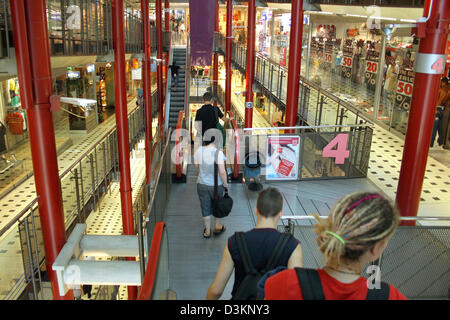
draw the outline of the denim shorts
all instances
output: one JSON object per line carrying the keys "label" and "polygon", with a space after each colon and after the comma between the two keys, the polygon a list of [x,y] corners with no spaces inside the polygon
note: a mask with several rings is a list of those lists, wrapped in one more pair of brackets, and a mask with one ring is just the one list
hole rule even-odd
{"label": "denim shorts", "polygon": [[[210,186],[198,183],[197,184],[197,192],[199,197],[202,214],[202,217],[207,217],[211,215],[212,215],[212,203],[214,191],[214,186]],[[220,195],[224,193],[224,189],[223,185],[219,185],[218,188],[218,194]]]}

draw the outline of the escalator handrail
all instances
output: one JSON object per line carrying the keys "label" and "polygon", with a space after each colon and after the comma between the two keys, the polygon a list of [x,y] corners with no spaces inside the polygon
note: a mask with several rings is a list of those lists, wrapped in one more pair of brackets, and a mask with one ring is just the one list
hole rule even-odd
{"label": "escalator handrail", "polygon": [[[169,84],[171,87],[171,81],[172,77],[171,77],[169,68],[173,53],[171,45],[172,45],[171,40],[171,36],[167,38],[169,38],[169,43],[167,57],[168,55],[166,70],[166,82],[165,95],[164,99],[165,109],[163,113],[163,123],[165,128],[168,128],[169,117],[170,111],[170,95]],[[169,30],[170,34],[173,32]]]}
{"label": "escalator handrail", "polygon": [[176,130],[176,142],[175,140],[176,146],[175,144],[176,152],[176,175],[179,180],[181,177],[181,172],[182,164],[180,159],[181,147],[181,132],[184,116],[184,112],[185,111],[181,110],[179,112]]}
{"label": "escalator handrail", "polygon": [[230,110],[231,111],[227,111],[227,112],[232,120],[231,121],[232,127],[233,127],[235,146],[234,160],[233,169],[233,178],[237,180],[239,173],[239,152],[240,148],[239,131],[233,112]]}
{"label": "escalator handrail", "polygon": [[137,300],[150,300],[153,292],[156,276],[157,269],[162,241],[162,238],[165,226],[165,222],[157,222],[154,230],[147,264],[146,271],[143,283]]}

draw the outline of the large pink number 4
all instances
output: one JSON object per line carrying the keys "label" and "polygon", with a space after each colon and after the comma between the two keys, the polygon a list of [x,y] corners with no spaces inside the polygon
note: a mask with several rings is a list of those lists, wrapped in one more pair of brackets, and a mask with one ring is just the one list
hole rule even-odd
{"label": "large pink number 4", "polygon": [[[331,140],[329,144],[325,146],[322,152],[322,157],[326,158],[331,157],[331,158],[335,158],[335,163],[338,164],[344,164],[346,158],[349,158],[350,152],[348,149],[347,151],[348,134],[338,134],[335,138]],[[334,149],[335,145],[337,147]]]}

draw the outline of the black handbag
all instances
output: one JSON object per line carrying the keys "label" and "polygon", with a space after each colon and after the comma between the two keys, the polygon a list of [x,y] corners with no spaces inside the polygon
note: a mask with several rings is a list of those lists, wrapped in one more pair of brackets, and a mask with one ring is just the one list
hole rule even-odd
{"label": "black handbag", "polygon": [[233,206],[233,202],[232,198],[228,194],[228,189],[225,188],[225,192],[223,196],[218,194],[218,164],[217,166],[219,150],[216,150],[215,156],[214,167],[214,191],[212,204],[213,212],[213,216],[217,218],[223,218],[229,215],[231,211]]}

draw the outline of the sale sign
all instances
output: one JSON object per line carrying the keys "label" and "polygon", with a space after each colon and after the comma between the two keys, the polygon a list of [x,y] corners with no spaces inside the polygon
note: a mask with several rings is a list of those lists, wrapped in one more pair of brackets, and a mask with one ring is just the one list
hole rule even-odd
{"label": "sale sign", "polygon": [[379,64],[380,52],[376,51],[373,49],[369,49],[366,54],[365,69],[365,81],[367,88],[373,91],[375,91],[377,74],[379,70]]}
{"label": "sale sign", "polygon": [[400,107],[406,110],[409,110],[413,91],[415,72],[411,70],[400,69],[398,77],[397,84],[395,99],[395,104]]}
{"label": "sale sign", "polygon": [[299,162],[300,138],[299,136],[269,136],[267,140],[267,156],[268,162],[266,168],[266,180],[298,180]]}
{"label": "sale sign", "polygon": [[341,75],[345,78],[350,78],[353,65],[353,54],[354,48],[352,39],[346,39],[343,48],[343,58],[341,62]]}

